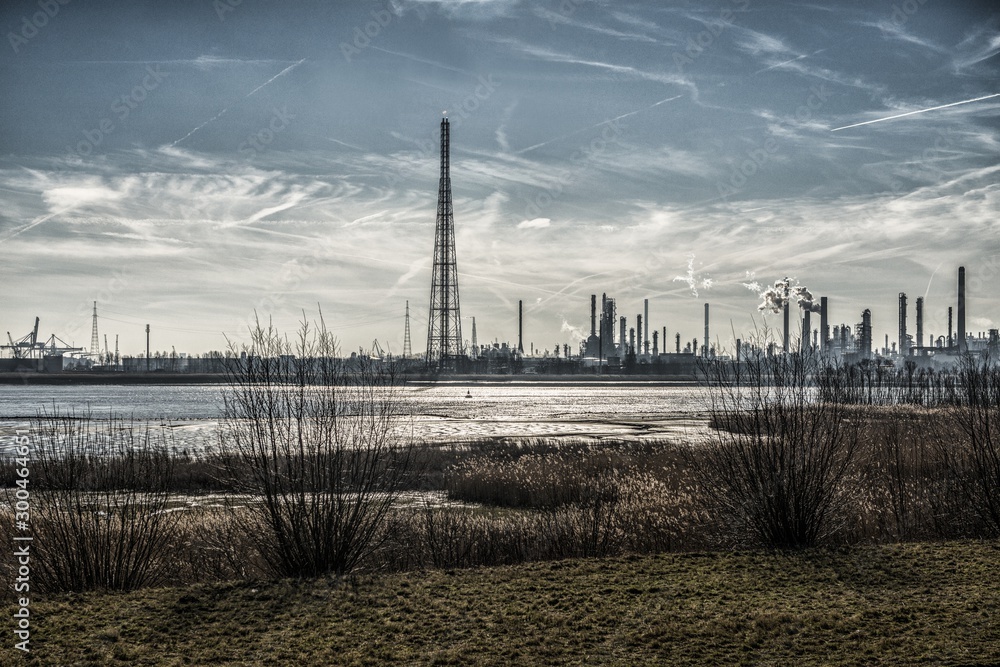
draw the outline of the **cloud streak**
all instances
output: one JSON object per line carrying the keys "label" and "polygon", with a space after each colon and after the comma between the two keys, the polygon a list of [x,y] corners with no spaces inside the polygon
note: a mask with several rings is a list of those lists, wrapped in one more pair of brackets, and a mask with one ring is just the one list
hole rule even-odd
{"label": "cloud streak", "polygon": [[831,131],[838,131],[882,122],[943,109],[982,101],[989,99],[1000,97],[1000,93],[996,93],[988,95],[970,99],[932,107],[908,112],[872,120],[852,124],[832,129]]}

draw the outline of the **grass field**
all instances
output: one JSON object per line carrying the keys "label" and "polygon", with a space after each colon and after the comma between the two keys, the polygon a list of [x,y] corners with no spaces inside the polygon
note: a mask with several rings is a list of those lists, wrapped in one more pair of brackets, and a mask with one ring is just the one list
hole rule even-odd
{"label": "grass field", "polygon": [[[32,649],[27,664],[66,665],[117,664],[125,665],[526,664],[572,664],[983,665],[1000,663],[1000,543],[990,541],[907,544],[792,553],[748,552],[695,553],[558,561],[506,567],[364,576],[344,581],[330,579],[205,585],[182,588],[148,589],[128,594],[72,594],[32,602]],[[0,652],[2,664],[26,664],[9,633]]]}

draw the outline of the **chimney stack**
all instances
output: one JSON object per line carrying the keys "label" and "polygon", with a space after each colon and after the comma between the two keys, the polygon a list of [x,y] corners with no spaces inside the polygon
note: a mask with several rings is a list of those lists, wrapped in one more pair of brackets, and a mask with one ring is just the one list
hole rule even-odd
{"label": "chimney stack", "polygon": [[644,353],[648,355],[649,353],[650,340],[649,331],[649,300],[644,298],[644,312],[643,316],[644,328],[642,337],[644,342]]}
{"label": "chimney stack", "polygon": [[800,347],[801,351],[807,353],[811,353],[811,312],[807,307],[803,314]]}
{"label": "chimney stack", "polygon": [[957,325],[958,329],[958,339],[957,344],[959,353],[963,353],[967,351],[966,333],[966,305],[965,300],[966,296],[965,273],[965,267],[959,267],[958,272],[958,308],[957,313],[958,321]]}
{"label": "chimney stack", "polygon": [[924,347],[923,324],[923,310],[924,298],[919,296],[916,300],[916,346],[918,350],[918,354],[922,355],[923,353],[922,349]]}
{"label": "chimney stack", "polygon": [[784,306],[783,313],[783,352],[787,353],[789,350],[789,304],[786,299]]}
{"label": "chimney stack", "polygon": [[830,340],[830,336],[828,318],[828,298],[824,295],[821,299],[821,308],[820,315],[821,319],[820,328],[820,345],[822,353],[827,353]]}
{"label": "chimney stack", "polygon": [[907,307],[907,296],[904,292],[900,292],[898,296],[899,302],[899,318],[898,323],[899,327],[898,336],[898,356],[903,357],[908,355],[907,327],[906,323]]}
{"label": "chimney stack", "polygon": [[703,356],[707,357],[710,345],[709,314],[709,303],[704,303],[704,333]]}

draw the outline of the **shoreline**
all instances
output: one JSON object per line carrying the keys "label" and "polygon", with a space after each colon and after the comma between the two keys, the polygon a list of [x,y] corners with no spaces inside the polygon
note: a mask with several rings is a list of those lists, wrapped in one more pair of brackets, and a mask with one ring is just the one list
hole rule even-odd
{"label": "shoreline", "polygon": [[[677,387],[700,387],[702,383],[690,376],[666,375],[554,375],[532,374],[504,375],[456,375],[434,376],[415,374],[411,376],[404,375],[400,376],[402,386],[486,386],[493,385],[522,386],[553,385],[557,386],[588,385],[629,385]],[[136,373],[88,372],[40,373],[0,373],[0,385],[12,386],[21,385],[159,385],[224,384],[228,381],[224,375],[211,373],[168,373],[162,372]]]}

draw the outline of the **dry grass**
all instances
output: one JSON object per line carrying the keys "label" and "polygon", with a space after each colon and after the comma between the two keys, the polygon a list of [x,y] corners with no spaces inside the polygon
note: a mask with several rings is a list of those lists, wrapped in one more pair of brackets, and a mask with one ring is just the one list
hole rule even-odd
{"label": "dry grass", "polygon": [[290,580],[146,590],[118,595],[93,593],[58,597],[33,605],[32,655],[26,659],[7,642],[0,648],[1,664],[88,665],[452,664],[471,665],[527,664],[695,665],[716,664],[875,665],[988,665],[1000,662],[1000,627],[992,616],[1000,603],[1000,584],[995,575],[1000,549],[995,542],[957,542],[856,548],[835,551],[703,553],[563,561],[461,571],[446,570],[345,579]]}

